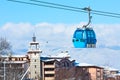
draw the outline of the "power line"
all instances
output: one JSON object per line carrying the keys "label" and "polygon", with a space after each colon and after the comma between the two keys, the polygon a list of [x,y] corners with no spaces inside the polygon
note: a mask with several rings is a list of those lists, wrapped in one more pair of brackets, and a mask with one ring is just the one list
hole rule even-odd
{"label": "power line", "polygon": [[83,8],[79,8],[70,6],[59,4],[48,2],[37,0],[30,0],[30,1],[42,3],[50,5],[58,6],[67,8],[78,9],[83,10]]}
{"label": "power line", "polygon": [[[108,12],[100,11],[95,10],[91,10],[93,14],[101,15],[105,16],[109,16],[118,18],[119,17],[120,19],[120,14]],[[75,9],[80,10],[84,10],[84,8],[75,7],[63,5],[61,4],[59,4],[48,2],[37,0],[30,0],[32,1],[46,4],[51,5],[59,6],[62,7]]]}
{"label": "power line", "polygon": [[13,0],[7,0],[9,1],[21,3],[26,4],[34,5],[46,7],[53,8],[66,10],[78,12],[82,12],[86,13],[88,12],[78,10],[72,9],[61,7],[54,6],[43,4],[39,4],[28,2],[21,1]]}
{"label": "power line", "polygon": [[[12,1],[12,2],[24,3],[24,4],[37,5],[37,6],[49,7],[49,8],[63,9],[64,10],[74,11],[74,12],[83,12],[83,13],[88,13],[84,10],[84,8],[79,8],[79,7],[72,7],[72,6],[62,5],[62,4],[56,4],[57,3],[45,2],[45,1],[40,1],[40,0],[29,0],[32,1],[32,2],[24,2],[24,1],[18,1],[18,0],[8,0],[8,1]],[[91,12],[92,14],[96,14],[96,15],[108,16],[108,17],[120,18],[120,14],[117,13],[105,12],[105,11],[97,11],[97,10],[93,10],[91,9]],[[33,2],[37,2],[37,3],[33,3]],[[38,3],[40,3],[38,4]]]}
{"label": "power line", "polygon": [[[74,7],[65,5],[59,4],[48,2],[37,0],[29,0],[32,1],[41,3],[48,4],[58,6],[63,7],[75,9],[84,10],[84,8]],[[107,12],[103,11],[93,10],[91,9],[92,12],[103,13],[115,15],[119,15],[120,17],[120,14],[116,13]]]}
{"label": "power line", "polygon": [[120,14],[116,13],[107,12],[103,11],[91,10],[95,12],[108,14],[116,15],[120,16]]}

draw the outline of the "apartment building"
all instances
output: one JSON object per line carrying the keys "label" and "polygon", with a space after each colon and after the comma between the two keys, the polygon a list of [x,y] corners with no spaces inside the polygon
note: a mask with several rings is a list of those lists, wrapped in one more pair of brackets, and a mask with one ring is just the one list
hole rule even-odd
{"label": "apartment building", "polygon": [[84,65],[80,66],[76,66],[75,61],[75,60],[70,61],[70,59],[68,58],[63,57],[65,58],[55,58],[55,57],[53,58],[47,57],[48,59],[42,61],[42,70],[43,80],[103,80],[103,68],[101,67],[96,66],[92,65],[91,66],[89,65],[85,66],[87,65],[82,66]]}
{"label": "apartment building", "polygon": [[80,63],[78,66],[84,69],[86,69],[89,74],[89,76],[90,80],[104,80],[104,68],[99,66],[88,64],[84,63]]}
{"label": "apartment building", "polygon": [[118,69],[110,68],[112,67],[104,67],[104,72],[105,80],[120,80],[120,74]]}
{"label": "apartment building", "polygon": [[[43,80],[60,80],[61,77],[59,76],[62,76],[61,71],[62,73],[62,69],[66,70],[64,69],[69,69],[73,67],[74,67],[74,60],[70,61],[67,57],[61,58],[63,57],[45,57],[49,59],[43,60],[42,61],[42,72]],[[62,78],[64,78],[63,76]]]}
{"label": "apartment building", "polygon": [[12,79],[17,80],[18,80],[22,78],[21,74],[22,76],[25,72],[27,70],[29,61],[28,56],[24,55],[12,55],[14,56],[10,55],[12,56],[1,56],[0,59],[0,80],[3,80],[5,77],[5,80],[14,80]]}

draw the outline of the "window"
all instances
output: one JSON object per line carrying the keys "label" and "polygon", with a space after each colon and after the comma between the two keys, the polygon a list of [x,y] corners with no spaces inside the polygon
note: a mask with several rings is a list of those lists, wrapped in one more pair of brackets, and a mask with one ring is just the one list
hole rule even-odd
{"label": "window", "polygon": [[48,71],[54,71],[54,68],[46,68],[43,70]]}
{"label": "window", "polygon": [[[11,61],[12,59],[10,56],[9,60]],[[0,59],[0,61],[1,61],[1,60]]]}
{"label": "window", "polygon": [[15,58],[15,61],[17,61],[17,58]]}
{"label": "window", "polygon": [[79,41],[77,38],[76,41]]}
{"label": "window", "polygon": [[36,64],[35,67],[36,69]]}
{"label": "window", "polygon": [[54,77],[54,74],[45,74],[45,77]]}
{"label": "window", "polygon": [[72,41],[74,42],[74,38]]}
{"label": "window", "polygon": [[83,32],[81,31],[77,32],[76,33],[76,38],[80,38],[79,39],[83,38],[83,34],[82,36]]}
{"label": "window", "polygon": [[36,75],[35,78],[36,79],[37,79]]}
{"label": "window", "polygon": [[45,62],[45,65],[53,65],[55,63],[53,62]]}
{"label": "window", "polygon": [[85,42],[85,40],[84,39],[80,39],[81,42]]}
{"label": "window", "polygon": [[64,62],[63,65],[63,67],[69,67],[69,63],[68,62]]}
{"label": "window", "polygon": [[37,73],[35,70],[35,75]]}

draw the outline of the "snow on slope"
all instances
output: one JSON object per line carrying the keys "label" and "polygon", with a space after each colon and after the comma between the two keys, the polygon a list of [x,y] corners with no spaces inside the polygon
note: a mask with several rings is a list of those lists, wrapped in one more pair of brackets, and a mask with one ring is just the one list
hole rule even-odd
{"label": "snow on slope", "polygon": [[119,53],[120,51],[117,51],[105,48],[97,48],[93,49],[71,49],[69,53],[70,54],[72,58],[76,59],[78,62],[82,62],[83,64],[83,62],[93,64],[102,65],[106,65],[118,68],[120,68],[119,62],[120,60],[120,54]]}
{"label": "snow on slope", "polygon": [[[115,50],[107,48],[80,48],[82,49],[78,48],[68,48],[70,49],[66,48],[67,49],[63,48],[59,48],[54,51],[52,53],[51,51],[47,51],[42,54],[43,55],[47,54],[48,55],[57,55],[61,53],[61,51],[68,51],[68,52],[71,57],[71,59],[73,59],[80,63],[84,63],[93,64],[100,66],[107,66],[115,68],[120,69],[120,62],[119,64],[120,58],[120,50]],[[67,55],[62,53],[63,57],[64,56]],[[48,49],[47,47],[46,49]]]}

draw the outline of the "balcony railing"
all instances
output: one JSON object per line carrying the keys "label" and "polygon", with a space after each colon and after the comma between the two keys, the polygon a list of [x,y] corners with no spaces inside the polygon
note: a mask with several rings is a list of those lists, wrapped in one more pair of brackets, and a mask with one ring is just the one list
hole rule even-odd
{"label": "balcony railing", "polygon": [[44,68],[55,68],[55,66],[53,65],[45,65]]}
{"label": "balcony railing", "polygon": [[45,74],[55,74],[55,71],[45,71]]}
{"label": "balcony railing", "polygon": [[55,78],[53,77],[45,77],[45,80],[55,80]]}

